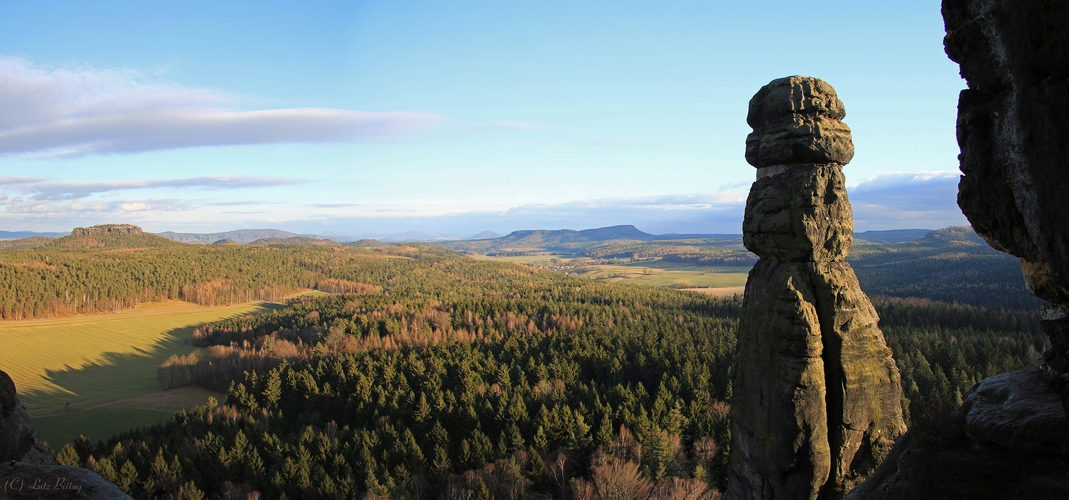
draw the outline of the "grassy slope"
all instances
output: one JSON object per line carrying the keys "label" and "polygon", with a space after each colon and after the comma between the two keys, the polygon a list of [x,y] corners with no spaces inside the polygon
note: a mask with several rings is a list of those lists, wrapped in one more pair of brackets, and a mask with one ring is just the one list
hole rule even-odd
{"label": "grassy slope", "polygon": [[[178,301],[142,304],[135,309],[118,314],[39,320],[0,322],[0,345],[5,346],[2,368],[11,376],[35,426],[42,422],[38,433],[45,441],[62,442],[61,435],[84,433],[101,436],[129,428],[130,419],[141,419],[139,425],[157,422],[165,412],[202,403],[206,396],[192,402],[169,398],[170,402],[164,405],[142,399],[136,408],[111,409],[105,413],[99,413],[104,407],[125,406],[120,402],[160,392],[155,377],[155,366],[173,354],[187,354],[196,348],[186,344],[196,326],[223,318],[269,310],[273,305],[251,304],[211,308]],[[64,403],[70,403],[70,412],[64,412]]]}

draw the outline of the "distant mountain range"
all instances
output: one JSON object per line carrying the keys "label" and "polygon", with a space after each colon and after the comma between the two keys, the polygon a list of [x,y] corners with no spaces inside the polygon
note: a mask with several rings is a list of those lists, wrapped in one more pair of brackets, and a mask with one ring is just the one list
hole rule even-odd
{"label": "distant mountain range", "polygon": [[[450,238],[418,231],[412,231],[381,236],[376,240],[386,242],[454,242],[477,241],[491,242],[496,247],[551,247],[565,244],[586,243],[615,240],[653,241],[700,238],[740,238],[741,234],[681,234],[673,233],[656,235],[644,232],[631,225],[620,225],[608,227],[582,230],[524,230],[514,231],[504,236],[489,230],[464,239]],[[213,233],[183,233],[168,231],[157,235],[178,242],[197,244],[231,243],[248,244],[261,240],[258,244],[283,243],[311,243],[315,240],[325,240],[329,237],[313,235],[301,235],[277,229],[243,229]],[[928,229],[901,229],[899,230],[869,231],[854,233],[856,239],[876,243],[895,243],[918,240],[932,231]],[[20,239],[34,237],[56,238],[70,234],[60,232],[0,231],[0,240]],[[333,236],[328,238],[340,242],[351,241],[351,238]]]}
{"label": "distant mountain range", "polygon": [[43,237],[52,238],[65,236],[71,233],[53,232],[44,232],[22,231],[0,231],[0,240],[29,238],[32,237]]}
{"label": "distant mountain range", "polygon": [[179,242],[201,244],[212,244],[224,240],[229,240],[236,243],[245,244],[262,239],[281,239],[307,236],[275,229],[243,229],[217,233],[185,233],[169,232],[158,233],[158,235]]}
{"label": "distant mountain range", "polygon": [[924,237],[932,231],[931,229],[902,229],[900,230],[891,230],[875,231],[855,232],[853,237],[857,240],[862,240],[875,243],[898,243],[918,240]]}
{"label": "distant mountain range", "polygon": [[493,239],[502,237],[503,236],[491,230],[486,230],[466,239],[472,240],[487,239]]}

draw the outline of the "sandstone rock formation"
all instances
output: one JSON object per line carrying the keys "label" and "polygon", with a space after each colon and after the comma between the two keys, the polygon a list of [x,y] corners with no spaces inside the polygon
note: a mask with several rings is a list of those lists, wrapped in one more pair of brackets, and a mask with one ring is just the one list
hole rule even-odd
{"label": "sandstone rock formation", "polygon": [[37,438],[30,423],[29,418],[17,394],[15,385],[9,376],[4,372],[0,370],[0,462],[16,460],[39,464],[52,464],[51,455]]}
{"label": "sandstone rock formation", "polygon": [[1069,493],[1069,422],[1058,396],[1044,383],[1047,376],[1042,368],[1036,367],[988,377],[965,393],[963,406],[937,422],[929,422],[913,428],[897,442],[885,461],[865,482],[850,492],[847,498],[854,500],[961,499],[977,500],[1065,498]]}
{"label": "sandstone rock formation", "polygon": [[730,500],[839,498],[875,468],[889,452],[896,438],[906,430],[902,420],[900,376],[877,324],[878,316],[859,286],[853,270],[845,260],[852,243],[852,216],[841,167],[854,156],[849,127],[841,122],[845,109],[830,85],[815,78],[797,76],[775,80],[760,90],[751,101],[747,121],[755,131],[747,138],[746,158],[758,171],[747,201],[743,226],[745,246],[761,258],[748,276],[740,325],[733,383],[731,471],[727,495]]}
{"label": "sandstone rock formation", "polygon": [[73,229],[72,236],[87,236],[109,234],[117,234],[136,235],[143,234],[143,230],[138,226],[127,224],[107,224],[88,227],[77,227]]}
{"label": "sandstone rock formation", "polygon": [[5,372],[0,371],[0,499],[32,498],[37,499],[129,499],[120,489],[93,472],[82,468],[66,466],[54,466],[51,454],[36,437],[12,380]]}
{"label": "sandstone rock formation", "polygon": [[19,462],[13,463],[0,463],[0,498],[8,499],[65,500],[127,500],[131,498],[115,485],[105,480],[91,470],[70,466],[56,466],[36,465]]}
{"label": "sandstone rock formation", "polygon": [[1069,203],[1069,2],[1035,0],[944,0],[942,7],[947,34],[944,41],[947,54],[958,63],[969,87],[959,97],[957,130],[962,175],[957,202],[977,232],[994,247],[1019,257],[1030,292],[1045,300],[1043,326],[1053,345],[1044,355],[1038,368],[998,375],[982,381],[966,393],[963,406],[939,421],[915,428],[896,445],[891,455],[869,480],[851,493],[849,499],[957,498],[984,499],[1019,498],[1063,498],[1069,495],[1069,410]]}

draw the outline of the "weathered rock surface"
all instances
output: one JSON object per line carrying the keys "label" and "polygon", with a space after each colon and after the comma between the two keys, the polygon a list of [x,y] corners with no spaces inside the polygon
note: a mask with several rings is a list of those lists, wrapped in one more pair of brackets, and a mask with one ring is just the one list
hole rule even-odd
{"label": "weathered rock surface", "polygon": [[1059,396],[1045,384],[1046,377],[1039,367],[996,375],[983,380],[967,392],[961,410],[964,414],[967,434],[974,442],[985,445],[994,445],[1028,453],[1069,454],[1069,421]]}
{"label": "weathered rock surface", "polygon": [[51,455],[37,438],[30,423],[29,418],[17,394],[15,385],[9,376],[4,372],[0,370],[0,461],[20,460],[40,464],[52,464]]}
{"label": "weathered rock surface", "polygon": [[5,462],[0,464],[0,498],[9,499],[17,499],[64,500],[68,499],[89,500],[122,500],[131,499],[122,490],[93,472],[79,467],[36,465],[19,462],[13,463]]}
{"label": "weathered rock surface", "polygon": [[868,481],[852,491],[848,498],[881,500],[922,498],[943,499],[1064,498],[1069,496],[1069,423],[1065,422],[1069,399],[1069,230],[1066,224],[1069,207],[1069,33],[1069,3],[1056,1],[974,0],[943,0],[942,8],[947,34],[944,41],[947,54],[958,63],[969,87],[960,94],[957,126],[961,170],[958,203],[978,233],[994,247],[1019,257],[1030,291],[1044,300],[1043,327],[1052,344],[1038,368],[1003,374],[983,380],[967,393],[964,403],[953,416],[912,429]]}
{"label": "weathered rock surface", "polygon": [[[727,495],[728,499],[837,499],[876,468],[905,429],[902,418],[900,378],[878,326],[878,316],[859,286],[853,271],[845,260],[852,242],[852,215],[841,167],[853,154],[848,127],[838,121],[846,114],[830,85],[810,77],[791,77],[774,81],[753,96],[748,121],[755,129],[747,141],[747,159],[758,168],[758,178],[750,190],[743,227],[746,247],[761,257],[748,277],[740,323],[733,382],[731,470]],[[810,122],[821,124],[818,128],[799,125]]]}
{"label": "weathered rock surface", "polygon": [[1032,500],[1046,500],[1065,497],[1069,487],[1069,464],[1056,457],[978,446],[971,442],[959,427],[948,426],[941,434],[939,443],[918,443],[912,432],[901,437],[885,461],[866,481],[855,488],[846,496],[846,500],[1002,500],[1009,499]]}
{"label": "weathered rock surface", "polygon": [[5,372],[0,371],[0,499],[32,498],[37,499],[125,499],[129,498],[116,486],[89,470],[67,466],[54,466],[51,454],[36,437],[24,408],[17,394],[15,384]]}
{"label": "weathered rock surface", "polygon": [[88,227],[77,227],[72,230],[72,236],[86,236],[108,234],[122,234],[133,235],[144,234],[142,229],[138,226],[127,224],[107,224]]}
{"label": "weathered rock surface", "polygon": [[774,80],[760,90],[750,101],[747,122],[755,130],[746,138],[746,159],[752,165],[759,168],[777,165],[812,163],[831,163],[846,164],[852,159],[854,151],[849,127],[840,121],[845,115],[845,108],[830,85],[816,78],[796,76]]}
{"label": "weathered rock surface", "polygon": [[795,262],[825,262],[845,259],[852,244],[853,225],[851,208],[847,198],[842,167],[837,164],[786,166],[782,173],[759,178],[750,189],[743,222],[744,244],[749,250],[762,257]]}
{"label": "weathered rock surface", "polygon": [[1069,234],[1064,223],[1069,207],[1069,147],[1069,35],[1069,6],[1066,2],[1003,0],[947,0],[942,3],[947,34],[944,41],[947,54],[958,64],[969,88],[961,92],[957,125],[962,177],[959,187],[959,205],[978,233],[996,247],[1023,259],[1026,278],[1037,296],[1059,304],[1069,303]]}
{"label": "weathered rock surface", "polygon": [[877,326],[877,313],[860,290],[852,270],[846,262],[802,263],[762,259],[756,264],[749,278],[740,330],[749,336],[738,344],[735,380],[747,382],[744,389],[736,385],[733,407],[743,420],[734,423],[733,461],[738,455],[741,498],[811,498],[827,484],[833,489],[850,487],[856,479],[874,470],[903,431],[898,372]]}

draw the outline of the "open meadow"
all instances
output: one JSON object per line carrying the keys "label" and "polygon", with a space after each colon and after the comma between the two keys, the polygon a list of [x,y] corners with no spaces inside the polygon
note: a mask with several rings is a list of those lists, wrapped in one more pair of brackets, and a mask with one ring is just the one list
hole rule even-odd
{"label": "open meadow", "polygon": [[726,295],[741,294],[750,268],[745,266],[706,266],[666,261],[661,259],[605,264],[594,263],[589,259],[568,257],[549,253],[538,253],[533,255],[496,257],[477,255],[472,258],[508,262],[558,271],[594,280],[613,282],[624,282],[661,287],[669,287],[718,295]]}
{"label": "open meadow", "polygon": [[274,304],[255,303],[218,307],[207,307],[181,301],[165,301],[145,304],[121,313],[36,320],[0,322],[0,342],[5,346],[3,368],[13,379],[39,437],[55,448],[81,434],[91,439],[103,437],[140,425],[149,425],[165,420],[175,411],[204,403],[211,393],[200,388],[162,392],[156,379],[156,366],[173,354],[185,355],[196,349],[189,342],[196,327],[206,323],[236,316],[261,313],[280,307]]}

